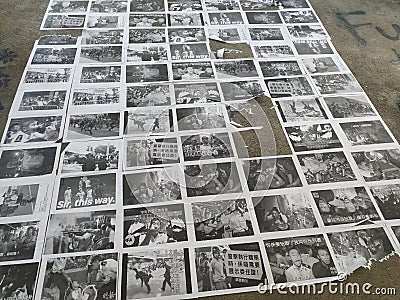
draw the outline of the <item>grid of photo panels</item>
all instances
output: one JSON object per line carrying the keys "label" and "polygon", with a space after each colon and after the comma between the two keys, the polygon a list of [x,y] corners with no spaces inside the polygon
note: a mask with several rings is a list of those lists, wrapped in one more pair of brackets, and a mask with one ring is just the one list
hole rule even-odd
{"label": "grid of photo panels", "polygon": [[[42,30],[82,29],[82,35],[45,35],[36,42],[18,89],[1,142],[0,165],[0,299],[143,299],[161,297],[165,299],[190,298],[253,291],[261,284],[306,284],[336,280],[339,273],[349,273],[373,259],[379,260],[400,249],[400,147],[367,96],[330,41],[330,37],[307,0],[260,1],[256,0],[70,0],[51,0],[42,24]],[[276,156],[274,139],[264,109],[275,110],[292,151],[290,155]],[[247,45],[251,55],[245,55],[233,46],[239,43]],[[223,43],[223,49],[211,49],[211,40]],[[237,55],[235,59],[224,58],[225,53]]]}

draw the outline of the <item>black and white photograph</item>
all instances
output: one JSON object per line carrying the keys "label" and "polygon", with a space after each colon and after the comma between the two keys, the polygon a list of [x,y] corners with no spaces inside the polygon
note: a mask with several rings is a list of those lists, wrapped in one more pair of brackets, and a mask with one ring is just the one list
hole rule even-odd
{"label": "black and white photograph", "polygon": [[19,183],[11,182],[13,183],[2,184],[0,187],[0,217],[4,218],[9,217],[32,215],[38,210],[36,206],[40,206],[43,196],[39,191],[41,187],[40,183],[33,183],[29,184],[25,183],[17,184]]}
{"label": "black and white photograph", "polygon": [[138,168],[148,166],[152,166],[168,164],[175,164],[180,162],[178,150],[177,138],[158,138],[156,139],[130,140],[126,141],[125,153],[126,157],[125,162],[125,168]]}
{"label": "black and white photograph", "polygon": [[51,46],[55,45],[57,46],[68,45],[76,45],[77,41],[78,38],[69,34],[62,34],[58,35],[45,35],[41,36],[38,40],[38,45],[46,45]]}
{"label": "black and white photograph", "polygon": [[30,300],[34,299],[37,275],[39,265],[38,261],[34,263],[16,264],[15,265],[11,264],[5,265],[0,267],[0,276],[1,280],[0,287],[0,296],[2,299],[19,300],[25,299],[26,300]]}
{"label": "black and white photograph", "polygon": [[349,188],[343,188],[324,190],[315,190],[311,192],[325,226],[354,223],[359,223],[366,220],[379,221],[380,218],[365,188],[363,187],[351,187]]}
{"label": "black and white photograph", "polygon": [[82,32],[82,37],[81,44],[84,45],[94,45],[103,44],[107,45],[114,44],[119,45],[123,43],[123,37],[124,33],[123,30],[104,29],[106,30],[86,30]]}
{"label": "black and white photograph", "polygon": [[165,8],[163,0],[138,0],[134,1],[130,1],[130,12],[164,12]]}
{"label": "black and white photograph", "polygon": [[351,96],[343,96],[329,97],[325,97],[324,100],[328,107],[330,112],[334,118],[351,118],[364,117],[377,116],[369,101],[367,97],[363,95],[353,95]]}
{"label": "black and white photograph", "polygon": [[264,122],[260,120],[259,116],[265,117],[262,111],[260,112],[262,109],[256,99],[252,99],[250,100],[241,102],[237,101],[227,104],[226,105],[229,120],[231,125],[235,126],[237,128],[244,128],[249,127],[247,128],[253,127],[258,125],[263,126]]}
{"label": "black and white photograph", "polygon": [[228,133],[211,133],[209,134],[199,134],[181,137],[182,143],[183,156],[185,161],[195,161],[211,159],[225,158],[233,156],[233,152],[232,147]]}
{"label": "black and white photograph", "polygon": [[129,205],[146,204],[153,203],[174,201],[178,201],[182,199],[180,184],[180,169],[176,166],[168,166],[158,169],[154,169],[147,171],[143,171],[132,173],[123,174],[123,205]]}
{"label": "black and white photograph", "polygon": [[343,123],[339,124],[346,136],[352,146],[363,145],[379,144],[386,143],[394,143],[394,141],[391,137],[389,133],[380,121],[376,120],[377,121],[366,121]]}
{"label": "black and white photograph", "polygon": [[108,173],[110,174],[92,175],[85,175],[73,177],[64,177],[60,179],[60,183],[58,187],[58,195],[55,202],[55,210],[60,211],[86,207],[94,209],[100,206],[104,206],[111,207],[115,205],[117,196],[116,191],[117,186],[115,173]]}
{"label": "black and white photograph", "polygon": [[122,289],[120,299],[126,300],[131,299],[138,299],[162,297],[181,298],[183,295],[192,293],[191,280],[191,275],[189,263],[189,252],[187,248],[175,249],[148,250],[145,252],[132,252],[123,254],[122,270],[124,273],[122,277]]}
{"label": "black and white photograph", "polygon": [[393,247],[387,235],[382,227],[378,227],[376,228],[371,228],[356,230],[341,232],[335,232],[328,234],[328,238],[332,246],[336,259],[342,270],[349,274],[355,270],[363,266],[365,267],[369,265],[371,259],[380,260],[384,259],[387,256],[394,251]]}
{"label": "black and white photograph", "polygon": [[126,83],[130,83],[153,82],[168,81],[169,77],[167,64],[148,64],[144,65],[126,65]]}
{"label": "black and white photograph", "polygon": [[82,63],[115,63],[122,62],[122,46],[92,46],[90,47],[81,47],[80,57],[79,62]]}
{"label": "black and white photograph", "polygon": [[53,48],[36,48],[31,63],[32,65],[51,64],[74,64],[77,48],[67,48],[55,47]]}
{"label": "black and white photograph", "polygon": [[165,43],[166,41],[166,36],[165,29],[161,28],[155,28],[151,29],[129,29],[129,42],[130,44],[143,43]]}
{"label": "black and white photograph", "polygon": [[247,19],[249,24],[260,24],[264,25],[269,24],[281,24],[282,22],[278,12],[276,11],[265,12],[261,11],[256,11],[254,12],[246,12]]}
{"label": "black and white photograph", "polygon": [[197,241],[220,239],[249,236],[254,234],[249,210],[247,206],[246,199],[234,199],[230,200],[225,200],[201,202],[196,202],[191,204],[194,223],[195,235]]}
{"label": "black and white photograph", "polygon": [[189,12],[185,12],[183,13],[172,13],[168,14],[168,25],[172,27],[183,27],[198,26],[202,26],[204,25],[203,16],[201,12],[193,13]]}
{"label": "black and white photograph", "polygon": [[233,60],[231,61],[215,62],[216,74],[219,79],[230,79],[240,77],[258,77],[258,73],[255,65],[253,60]]}
{"label": "black and white photograph", "polygon": [[378,185],[369,187],[371,191],[372,195],[380,210],[383,216],[387,220],[400,219],[400,212],[398,208],[400,201],[400,184],[391,184],[389,185]]}
{"label": "black and white photograph", "polygon": [[292,26],[287,26],[288,31],[291,38],[295,40],[301,39],[301,40],[305,39],[317,40],[321,40],[328,39],[328,35],[324,29],[321,25],[290,25]]}
{"label": "black and white photograph", "polygon": [[128,46],[127,51],[127,62],[149,61],[153,62],[163,61],[168,60],[168,51],[166,45],[157,45],[159,44],[151,45],[137,45],[133,44]]}
{"label": "black and white photograph", "polygon": [[209,39],[214,40],[225,42],[236,42],[246,40],[246,36],[247,36],[245,29],[243,26],[238,26],[230,28],[223,27],[225,28],[213,28],[209,27],[208,30]]}
{"label": "black and white photograph", "polygon": [[54,14],[52,15],[47,15],[47,17],[42,25],[42,29],[46,30],[57,29],[83,29],[84,27],[86,16],[84,15],[72,15],[58,14]]}
{"label": "black and white photograph", "polygon": [[185,185],[188,198],[189,197],[193,197],[208,196],[207,200],[211,200],[209,196],[221,194],[240,193],[242,192],[242,187],[238,173],[236,163],[227,162],[225,163],[214,163],[195,165],[188,165],[184,167],[185,179]]}
{"label": "black and white photograph", "polygon": [[0,224],[0,238],[2,246],[0,250],[0,262],[11,261],[24,260],[33,259],[35,255],[36,245],[38,237],[38,233],[40,229],[40,225],[39,221],[31,221],[33,222],[28,222]]}
{"label": "black and white photograph", "polygon": [[202,11],[202,4],[200,0],[188,0],[184,1],[178,0],[168,0],[168,10],[173,12],[178,11],[185,11],[183,12],[192,11]]}
{"label": "black and white photograph", "polygon": [[170,43],[183,43],[200,42],[204,42],[206,41],[206,37],[205,32],[203,28],[169,28],[168,31],[168,39]]}
{"label": "black and white photograph", "polygon": [[276,7],[277,9],[280,8],[288,9],[295,8],[309,8],[309,6],[306,0],[268,0],[260,2],[259,0],[242,0],[241,3],[243,10],[270,10]]}
{"label": "black and white photograph", "polygon": [[66,84],[70,82],[72,73],[72,68],[28,68],[25,75],[23,83],[28,84],[35,84],[39,85],[44,84]]}
{"label": "black and white photograph", "polygon": [[339,58],[335,56],[330,56],[332,57],[316,57],[306,58],[302,59],[302,61],[305,66],[308,73],[312,74],[321,73],[340,72],[346,69],[345,65],[344,64]]}
{"label": "black and white photograph", "polygon": [[284,77],[289,76],[302,75],[302,70],[297,61],[293,60],[294,61],[260,61],[259,64],[264,77]]}
{"label": "black and white photograph", "polygon": [[400,179],[400,149],[396,148],[392,149],[380,150],[366,151],[356,152],[352,152],[352,155],[356,163],[360,173],[366,182],[373,181],[380,181],[385,180]]}
{"label": "black and white photograph", "polygon": [[321,75],[316,75],[311,77],[318,91],[322,94],[339,94],[354,93],[363,92],[363,90],[353,75],[351,73],[347,74],[343,74]]}
{"label": "black and white photograph", "polygon": [[309,82],[306,77],[290,77],[292,78],[287,78],[271,79],[265,80],[267,87],[272,98],[288,97],[305,96],[309,96],[314,94],[313,90]]}
{"label": "black and white photograph", "polygon": [[35,117],[13,118],[9,118],[4,134],[2,142],[7,145],[18,145],[31,143],[50,142],[56,142],[62,134],[63,117],[58,115],[59,116],[39,116]]}
{"label": "black and white photograph", "polygon": [[170,45],[171,59],[174,60],[186,60],[209,59],[210,57],[209,51],[206,43],[193,43],[189,44],[174,44]]}
{"label": "black and white photograph", "polygon": [[164,133],[173,132],[173,121],[172,110],[162,107],[153,107],[151,108],[137,108],[131,111],[125,111],[124,121],[125,125],[124,130],[124,134],[129,135],[144,135]]}
{"label": "black and white photograph", "polygon": [[265,94],[265,92],[260,82],[256,81],[247,80],[245,81],[221,82],[220,84],[221,88],[225,101],[237,101],[250,100],[256,98]]}
{"label": "black and white photograph", "polygon": [[290,188],[298,187],[302,187],[301,181],[293,161],[292,157],[279,157],[277,158],[258,159],[246,160],[242,162],[248,186],[250,191],[255,191]]}
{"label": "black and white photograph", "polygon": [[88,6],[88,1],[70,1],[65,3],[65,1],[59,0],[54,0],[50,2],[49,6],[48,13],[71,13],[82,14],[86,14]]}
{"label": "black and white photograph", "polygon": [[240,10],[240,4],[239,0],[205,0],[205,6],[207,11],[215,11]]}
{"label": "black and white photograph", "polygon": [[65,148],[62,155],[62,162],[60,165],[60,173],[73,173],[88,172],[112,170],[118,169],[120,165],[120,156],[121,146],[119,140],[101,140],[97,141],[69,143]]}
{"label": "black and white photograph", "polygon": [[292,48],[289,44],[277,43],[276,44],[266,45],[261,45],[253,46],[254,48],[255,56],[259,58],[285,58],[294,57],[294,53]]}
{"label": "black and white photograph", "polygon": [[201,107],[183,108],[176,109],[178,124],[178,130],[182,131],[189,130],[211,129],[224,128],[226,127],[226,124],[224,116],[224,107],[216,105],[211,105],[207,106]]}
{"label": "black and white photograph", "polygon": [[307,121],[322,120],[327,119],[327,115],[320,102],[317,97],[316,99],[292,100],[281,100],[275,102],[282,118],[283,122],[300,122]]}
{"label": "black and white photograph", "polygon": [[136,14],[130,14],[129,17],[129,27],[138,27],[136,28],[145,27],[165,27],[166,25],[166,16],[164,13],[154,14],[140,14],[134,13]]}
{"label": "black and white photograph", "polygon": [[292,23],[318,23],[318,20],[316,16],[312,10],[300,10],[296,11],[284,11],[280,12],[285,23],[289,24]]}
{"label": "black and white photograph", "polygon": [[125,16],[123,15],[116,15],[105,14],[101,15],[90,15],[87,20],[87,24],[86,27],[90,29],[95,28],[95,29],[100,28],[123,28],[125,24]]}
{"label": "black and white photograph", "polygon": [[293,41],[296,50],[299,55],[314,55],[331,54],[335,54],[334,50],[332,50],[332,49],[328,41],[329,40],[320,40],[315,39],[311,40],[297,40]]}
{"label": "black and white photograph", "polygon": [[340,151],[336,152],[330,152],[310,154],[298,155],[299,162],[303,173],[305,177],[308,184],[312,184],[333,183],[339,182],[354,181],[357,179],[351,167],[349,162],[343,152]]}
{"label": "black and white photograph", "polygon": [[93,251],[114,249],[114,244],[116,224],[116,214],[115,210],[108,210],[104,211],[93,211],[57,214],[52,214],[49,219],[44,254],[52,254],[69,253]]}
{"label": "black and white photograph", "polygon": [[105,67],[82,67],[80,79],[80,83],[115,83],[120,82],[121,78],[121,66],[109,66]]}
{"label": "black and white photograph", "polygon": [[278,27],[270,27],[268,28],[249,28],[249,32],[250,34],[251,40],[256,41],[269,41],[280,40],[284,40],[284,37],[282,32],[280,28]]}
{"label": "black and white photograph", "polygon": [[47,175],[52,173],[54,169],[57,156],[58,156],[58,147],[52,146],[53,147],[35,148],[24,148],[13,150],[10,149],[2,151],[0,159],[0,179]]}
{"label": "black and white photograph", "polygon": [[335,131],[330,123],[318,123],[320,124],[308,125],[303,125],[286,127],[284,128],[288,136],[288,138],[295,152],[308,151],[324,149],[341,148],[342,144],[339,139]]}
{"label": "black and white photograph", "polygon": [[120,88],[118,87],[102,88],[84,88],[74,89],[73,94],[71,101],[72,106],[81,107],[81,106],[96,105],[94,106],[101,105],[115,105],[120,103]]}
{"label": "black and white photograph", "polygon": [[114,137],[118,137],[120,134],[120,113],[96,113],[94,114],[76,114],[70,115],[69,121],[65,131],[65,140],[78,140],[95,138]]}
{"label": "black and white photograph", "polygon": [[218,88],[216,83],[193,83],[189,84],[174,84],[175,100],[176,104],[180,105],[187,104],[210,103],[216,102],[220,102],[221,100]]}
{"label": "black and white photograph", "polygon": [[127,86],[127,94],[126,107],[142,107],[165,106],[169,106],[171,103],[171,94],[169,86],[155,83],[155,84],[135,86]]}
{"label": "black and white photograph", "polygon": [[149,246],[153,246],[171,243],[182,242],[187,241],[187,229],[185,213],[183,204],[170,204],[159,206],[133,208],[124,210],[124,223],[123,244],[124,248],[130,247]]}
{"label": "black and white photograph", "polygon": [[74,299],[102,299],[117,300],[118,262],[118,253],[107,253],[105,254],[48,258],[42,262],[42,269],[44,276],[42,285],[38,285],[38,291],[41,291],[41,300]]}
{"label": "black and white photograph", "polygon": [[210,13],[208,14],[210,25],[234,25],[243,24],[244,22],[242,16],[240,12],[218,12],[216,13]]}
{"label": "black and white photograph", "polygon": [[18,109],[18,112],[27,112],[31,113],[33,111],[38,112],[54,110],[62,110],[66,101],[67,90],[44,90],[42,91],[25,91],[22,96]]}
{"label": "black and white photograph", "polygon": [[259,229],[261,233],[268,232],[272,232],[296,230],[308,229],[317,227],[317,223],[309,200],[305,194],[299,193],[293,194],[284,194],[252,198],[253,205],[258,224]]}
{"label": "black and white photograph", "polygon": [[227,244],[195,248],[195,260],[198,290],[200,292],[216,291],[250,287],[254,287],[267,284],[267,279],[262,256],[258,242],[242,244]]}
{"label": "black and white photograph", "polygon": [[93,13],[122,13],[127,12],[128,1],[126,0],[95,0],[91,3],[90,12]]}
{"label": "black and white photograph", "polygon": [[302,283],[309,280],[315,279],[332,277],[338,275],[337,267],[333,261],[332,254],[328,248],[324,235],[317,235],[305,236],[264,241],[265,246],[273,278],[275,283]]}
{"label": "black and white photograph", "polygon": [[193,62],[191,63],[172,63],[173,80],[180,80],[187,81],[191,80],[208,79],[214,79],[214,72],[212,66],[210,62]]}

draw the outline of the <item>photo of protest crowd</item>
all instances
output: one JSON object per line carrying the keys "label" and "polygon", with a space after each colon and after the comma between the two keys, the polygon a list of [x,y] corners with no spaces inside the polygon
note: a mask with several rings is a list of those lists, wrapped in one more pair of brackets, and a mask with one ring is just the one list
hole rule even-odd
{"label": "photo of protest crowd", "polygon": [[130,44],[141,43],[165,43],[166,39],[166,36],[165,29],[155,28],[153,29],[130,29],[129,32],[129,42]]}
{"label": "photo of protest crowd", "polygon": [[26,73],[24,79],[24,83],[29,84],[42,84],[46,83],[51,84],[56,84],[69,83],[71,76],[71,68],[45,68],[37,69],[29,68]]}
{"label": "photo of protest crowd", "polygon": [[106,67],[83,67],[81,72],[80,83],[101,83],[116,82],[120,82],[121,76],[121,67],[119,66],[110,66]]}
{"label": "photo of protest crowd", "polygon": [[168,85],[154,84],[149,85],[133,86],[127,86],[127,98],[126,103],[127,107],[143,107],[162,106],[166,106],[170,105],[171,101],[171,97],[170,90]]}
{"label": "photo of protest crowd", "polygon": [[76,48],[60,48],[37,48],[33,56],[31,64],[72,64],[74,63],[77,50]]}
{"label": "photo of protest crowd", "polygon": [[90,47],[81,47],[80,58],[80,63],[102,63],[121,62],[122,56],[122,46],[92,46]]}
{"label": "photo of protest crowd", "polygon": [[56,110],[60,110],[64,108],[66,97],[67,92],[64,90],[57,90],[53,91],[28,91],[24,92],[19,106],[18,111],[22,112],[23,111],[37,111]]}
{"label": "photo of protest crowd", "polygon": [[98,113],[96,114],[91,114],[71,115],[69,120],[68,129],[66,136],[69,139],[84,139],[89,137],[92,138],[119,136],[120,128],[120,113]]}
{"label": "photo of protest crowd", "polygon": [[75,106],[98,105],[114,104],[118,104],[120,100],[120,87],[112,87],[110,88],[99,88],[79,89],[75,89],[73,94],[72,101],[72,105]]}

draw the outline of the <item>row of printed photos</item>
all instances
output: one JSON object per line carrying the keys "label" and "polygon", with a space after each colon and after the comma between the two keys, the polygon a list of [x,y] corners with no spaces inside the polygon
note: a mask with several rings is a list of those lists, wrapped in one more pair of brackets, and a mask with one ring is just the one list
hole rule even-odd
{"label": "row of printed photos", "polygon": [[[145,251],[131,250],[118,253],[111,250],[76,254],[72,253],[54,256],[43,256],[40,268],[37,262],[4,265],[0,267],[3,274],[10,275],[2,285],[11,281],[15,284],[5,290],[10,293],[14,292],[19,288],[25,289],[28,299],[32,299],[35,287],[37,299],[49,299],[65,297],[73,295],[85,296],[90,295],[110,299],[136,299],[162,297],[166,299],[175,299],[183,296],[189,298],[211,295],[249,291],[255,291],[261,283],[265,288],[274,283],[290,284],[295,283],[302,285],[336,279],[340,271],[348,273],[356,268],[367,264],[370,259],[382,259],[398,248],[398,223],[391,227],[364,226],[343,231],[264,240],[256,242],[244,238],[239,241],[228,241],[217,244],[213,243],[191,248],[174,245],[146,249]],[[86,222],[92,222],[88,215]]]}

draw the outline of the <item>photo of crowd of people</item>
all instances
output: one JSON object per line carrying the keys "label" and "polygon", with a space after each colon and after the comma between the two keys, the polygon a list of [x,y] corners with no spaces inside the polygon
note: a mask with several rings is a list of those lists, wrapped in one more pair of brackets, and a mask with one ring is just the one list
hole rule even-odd
{"label": "photo of crowd of people", "polygon": [[32,64],[74,64],[77,48],[62,48],[56,47],[58,48],[38,48],[37,47],[32,59]]}
{"label": "photo of crowd of people", "polygon": [[215,105],[210,105],[210,106],[187,108],[180,108],[176,110],[178,122],[178,128],[180,131],[191,130],[208,129],[212,129],[225,128],[226,124],[224,116],[224,107]]}
{"label": "photo of crowd of people", "polygon": [[369,187],[374,198],[374,199],[378,206],[383,216],[387,220],[396,219],[400,219],[400,213],[397,208],[400,202],[400,184],[392,184],[390,185],[383,185],[371,186]]}
{"label": "photo of crowd of people", "polygon": [[315,55],[330,54],[334,54],[334,52],[331,47],[328,41],[329,40],[323,39],[319,40],[315,39],[308,39],[306,40],[299,40],[293,41],[293,43],[299,55]]}
{"label": "photo of crowd of people", "polygon": [[284,40],[284,37],[282,32],[280,28],[276,27],[272,27],[268,28],[249,28],[249,32],[250,36],[253,41],[269,41],[280,40]]}
{"label": "photo of crowd of people", "polygon": [[200,11],[204,8],[202,8],[202,4],[200,0],[188,0],[184,1],[178,0],[168,0],[168,10],[171,11]]}
{"label": "photo of crowd of people", "polygon": [[102,63],[121,62],[122,56],[122,46],[92,46],[90,47],[81,47],[80,58],[80,63]]}
{"label": "photo of crowd of people", "polygon": [[214,72],[212,66],[210,62],[197,62],[193,63],[172,63],[173,80],[182,80],[186,81],[188,80],[209,79],[214,78]]}
{"label": "photo of crowd of people", "polygon": [[163,14],[159,13],[160,14],[130,14],[129,17],[129,27],[138,27],[136,28],[143,27],[165,27],[166,25],[166,17],[164,13]]}
{"label": "photo of crowd of people", "polygon": [[189,259],[188,248],[181,249],[172,249],[152,250],[144,252],[139,252],[124,254],[123,259],[122,269],[124,273],[122,285],[123,286],[121,299],[138,299],[168,296],[173,297],[177,297],[184,294],[191,293],[192,290],[190,278]]}
{"label": "photo of crowd of people", "polygon": [[98,210],[96,211],[90,211],[75,213],[52,214],[49,219],[44,254],[50,254],[69,253],[93,251],[110,249],[114,249],[116,229],[116,211],[112,210],[104,211]]}
{"label": "photo of crowd of people", "polygon": [[126,68],[126,82],[129,83],[152,82],[168,81],[169,79],[168,68],[166,64],[151,64],[147,65],[128,65]]}
{"label": "photo of crowd of people", "polygon": [[29,68],[26,73],[24,79],[24,83],[29,84],[57,84],[68,83],[71,78],[71,68],[42,68],[38,69],[38,68],[32,69],[34,68]]}
{"label": "photo of crowd of people", "polygon": [[86,16],[84,15],[73,15],[57,14],[53,14],[51,15],[47,15],[47,17],[44,22],[42,26],[42,29],[81,29],[84,27]]}
{"label": "photo of crowd of people", "polygon": [[117,45],[123,43],[123,30],[117,30],[109,29],[107,30],[86,30],[82,32],[81,44],[84,45],[91,45],[104,44],[108,45],[117,44]]}
{"label": "photo of crowd of people", "polygon": [[225,42],[235,42],[245,40],[246,35],[243,27],[237,26],[233,28],[208,28],[208,31],[209,39],[214,40]]}
{"label": "photo of crowd of people", "polygon": [[166,41],[166,36],[165,29],[157,28],[153,28],[155,29],[130,29],[129,32],[129,42],[130,44],[143,43],[165,43]]}
{"label": "photo of crowd of people", "polygon": [[215,102],[220,102],[221,100],[218,88],[216,83],[194,83],[192,84],[175,84],[174,86],[175,98],[176,104],[193,104]]}
{"label": "photo of crowd of people", "polygon": [[125,23],[125,16],[121,15],[109,15],[105,14],[103,15],[89,15],[86,26],[88,28],[123,28]]}
{"label": "photo of crowd of people", "polygon": [[197,241],[221,239],[236,237],[249,236],[254,234],[250,214],[245,199],[238,199],[234,200],[214,201],[202,202],[198,202],[191,204],[194,222],[195,235]]}
{"label": "photo of crowd of people", "polygon": [[390,135],[381,122],[377,120],[378,121],[365,121],[345,123],[340,123],[340,125],[347,138],[352,146],[361,145],[379,144],[386,143],[392,143],[394,142]]}
{"label": "photo of crowd of people", "polygon": [[209,51],[206,43],[192,43],[190,44],[171,44],[170,46],[171,56],[172,60],[180,60],[201,59],[205,59],[210,58]]}
{"label": "photo of crowd of people", "polygon": [[247,19],[250,25],[251,24],[278,24],[282,23],[282,21],[280,17],[278,12],[246,12]]}
{"label": "photo of crowd of people", "polygon": [[264,77],[281,77],[298,75],[302,75],[302,71],[297,61],[272,61],[266,62],[262,61],[261,63],[260,61],[260,67],[262,71]]}
{"label": "photo of crowd of people", "polygon": [[397,147],[393,149],[353,152],[352,151],[352,155],[356,163],[359,170],[365,181],[376,181],[396,179],[400,179],[400,151]]}
{"label": "photo of crowd of people", "polygon": [[74,299],[106,299],[113,300],[117,299],[118,259],[118,254],[111,253],[109,254],[104,254],[80,256],[73,256],[52,258],[48,258],[45,263],[45,274],[42,286],[39,287],[38,292],[41,291],[41,300]]}
{"label": "photo of crowd of people", "polygon": [[80,83],[103,83],[120,82],[121,78],[121,66],[109,66],[105,67],[83,67],[81,72]]}
{"label": "photo of crowd of people", "polygon": [[168,25],[172,27],[182,27],[199,26],[203,26],[204,23],[202,14],[198,13],[194,13],[187,12],[183,13],[172,13],[168,14]]}
{"label": "photo of crowd of people", "polygon": [[77,41],[77,37],[70,34],[60,34],[58,35],[45,35],[41,36],[38,40],[38,45],[76,45]]}
{"label": "photo of crowd of people", "polygon": [[132,111],[125,111],[125,128],[124,133],[127,135],[142,135],[160,133],[165,133],[173,131],[173,125],[172,110],[162,107],[154,107],[146,109],[138,108]]}
{"label": "photo of crowd of people", "polygon": [[178,242],[187,241],[187,229],[185,213],[183,204],[170,204],[168,205],[153,207],[141,207],[124,210],[124,240],[123,244],[125,247],[152,246]]}
{"label": "photo of crowd of people", "polygon": [[35,208],[37,204],[39,188],[39,184],[13,185],[8,184],[0,186],[0,217],[10,217],[27,215],[31,215],[35,212]]}
{"label": "photo of crowd of people", "polygon": [[185,185],[188,197],[195,197],[215,195],[221,194],[238,193],[242,192],[242,187],[238,173],[236,163],[226,162],[228,163],[218,163],[195,165],[188,165],[184,167],[185,179]]}
{"label": "photo of crowd of people", "polygon": [[384,258],[393,251],[393,247],[383,228],[381,227],[372,228],[340,232],[335,232],[328,234],[328,238],[331,244],[338,263],[345,272],[349,274],[360,267],[368,265],[371,259],[380,260]]}
{"label": "photo of crowd of people", "polygon": [[1,243],[0,250],[0,262],[19,260],[25,260],[34,258],[39,229],[39,221],[34,221],[32,222],[18,223],[4,224],[0,224],[0,239]]}
{"label": "photo of crowd of people", "polygon": [[221,79],[241,77],[258,77],[258,73],[253,60],[237,60],[233,61],[215,62],[217,77]]}
{"label": "photo of crowd of people", "polygon": [[130,1],[130,11],[133,12],[164,12],[165,7],[164,5],[164,1],[162,0],[138,0],[134,1]]}
{"label": "photo of crowd of people", "polygon": [[160,45],[154,44],[156,45],[129,45],[127,49],[127,62],[144,61],[163,61],[168,60],[168,51],[165,45]]}
{"label": "photo of crowd of people", "polygon": [[316,86],[318,90],[321,94],[333,94],[348,93],[352,93],[363,92],[362,88],[357,81],[354,76],[350,73],[351,74],[342,74],[320,75],[316,75],[311,77]]}
{"label": "photo of crowd of people", "polygon": [[323,40],[328,38],[328,36],[324,29],[321,25],[295,25],[291,26],[287,26],[288,31],[291,38],[297,40],[307,40],[307,39],[316,41],[319,40]]}
{"label": "photo of crowd of people", "polygon": [[72,98],[72,105],[75,106],[98,105],[105,105],[118,104],[120,101],[120,87],[111,87],[109,88],[97,88],[75,89]]}
{"label": "photo of crowd of people", "polygon": [[195,248],[195,259],[197,283],[199,292],[203,292],[230,289],[249,287],[263,285],[267,285],[267,280],[262,257],[258,243],[249,243],[245,244],[231,244],[217,245],[210,247]]}
{"label": "photo of crowd of people", "polygon": [[309,73],[313,74],[318,73],[322,73],[339,72],[345,70],[344,62],[340,61],[338,57],[333,56],[331,57],[315,57],[302,59],[302,61],[306,68]]}
{"label": "photo of crowd of people", "polygon": [[202,42],[206,41],[206,37],[205,32],[203,28],[169,28],[168,31],[168,39],[170,43],[181,43],[198,42]]}
{"label": "photo of crowd of people", "polygon": [[22,112],[23,111],[41,111],[56,110],[60,110],[64,108],[66,97],[67,91],[63,90],[54,90],[50,91],[27,91],[23,93],[22,97],[18,111]]}
{"label": "photo of crowd of people", "polygon": [[351,223],[358,223],[368,219],[372,221],[381,220],[373,204],[364,187],[352,187],[350,188],[343,188],[328,190],[318,190],[312,191],[312,195],[316,203],[323,221],[326,226]]}
{"label": "photo of crowd of people", "polygon": [[309,200],[305,194],[301,193],[297,193],[295,194],[284,194],[271,196],[257,197],[252,198],[253,205],[259,228],[261,233],[270,232],[296,230],[314,228],[318,226]]}
{"label": "photo of crowd of people", "polygon": [[171,103],[171,96],[170,89],[168,85],[156,84],[149,84],[151,85],[131,86],[127,86],[127,98],[126,103],[127,107],[142,107],[165,106],[169,106]]}
{"label": "photo of crowd of people", "polygon": [[65,3],[62,1],[56,0],[54,0],[50,2],[48,13],[86,13],[88,6],[88,1],[73,1]]}
{"label": "photo of crowd of people", "polygon": [[205,0],[204,2],[207,11],[217,11],[236,10],[240,10],[240,2],[237,0]]}
{"label": "photo of crowd of people", "polygon": [[209,13],[208,16],[210,21],[210,25],[232,25],[243,24],[244,22],[242,16],[240,12],[225,12],[221,13]]}
{"label": "photo of crowd of people", "polygon": [[321,104],[320,100],[316,99],[292,100],[286,100],[276,101],[277,107],[281,115],[283,122],[298,122],[318,120],[324,120],[328,118]]}
{"label": "photo of crowd of people", "polygon": [[127,7],[128,1],[114,0],[95,0],[91,3],[90,12],[93,13],[122,13],[127,11]]}
{"label": "photo of crowd of people", "polygon": [[260,2],[259,0],[242,0],[241,3],[243,10],[270,10],[276,8],[274,7],[287,9],[300,8],[309,8],[309,5],[306,0],[268,0]]}
{"label": "photo of crowd of people", "polygon": [[286,58],[293,57],[294,53],[292,48],[289,44],[285,44],[281,43],[278,42],[278,43],[270,45],[261,45],[253,46],[254,51],[257,58]]}
{"label": "photo of crowd of people", "polygon": [[66,138],[71,140],[76,139],[99,138],[108,137],[119,136],[120,132],[120,113],[98,113],[96,114],[82,114],[70,115],[68,130],[66,134]]}
{"label": "photo of crowd of people", "polygon": [[245,81],[223,82],[220,83],[221,88],[225,101],[233,101],[248,100],[256,98],[256,97],[264,95],[264,90],[261,85],[258,81],[247,80]]}
{"label": "photo of crowd of people", "polygon": [[358,96],[357,94],[352,96],[345,96],[329,97],[325,97],[324,100],[328,107],[330,112],[334,118],[345,118],[364,117],[375,116],[376,114],[372,107],[368,102],[368,98],[362,95]]}
{"label": "photo of crowd of people", "polygon": [[55,161],[58,153],[58,148],[54,146],[55,147],[35,148],[24,148],[16,150],[3,150],[0,159],[0,179],[47,175],[53,173]]}
{"label": "photo of crowd of people", "polygon": [[282,17],[285,23],[318,23],[318,20],[312,10],[300,10],[296,11],[285,11],[281,12]]}
{"label": "photo of crowd of people", "polygon": [[194,161],[212,159],[231,157],[233,156],[233,152],[232,147],[228,133],[216,133],[212,134],[199,134],[188,136],[181,136],[182,144],[183,154],[185,161]]}
{"label": "photo of crowd of people", "polygon": [[174,164],[180,162],[178,151],[177,139],[175,138],[166,138],[135,140],[128,140],[126,143],[126,147],[125,149],[126,153],[125,168],[134,168],[164,164]]}
{"label": "photo of crowd of people", "polygon": [[60,131],[62,124],[62,116],[51,116],[41,117],[14,118],[9,119],[9,123],[4,132],[4,136],[3,141],[4,144],[24,144],[28,143],[49,142],[53,142],[58,140],[61,133]]}
{"label": "photo of crowd of people", "polygon": [[155,169],[151,171],[148,171],[124,174],[123,179],[123,205],[130,205],[154,203],[181,200],[182,198],[180,187],[180,170],[175,167],[165,167],[161,169]]}
{"label": "photo of crowd of people", "polygon": [[313,90],[307,78],[305,77],[291,77],[289,78],[283,78],[271,79],[265,80],[267,87],[272,98],[289,97],[305,96],[309,96],[314,94]]}
{"label": "photo of crowd of people", "polygon": [[259,159],[246,160],[242,162],[245,173],[249,190],[254,191],[298,187],[302,187],[302,184],[293,161],[292,157],[277,157],[279,158]]}
{"label": "photo of crowd of people", "polygon": [[346,157],[342,151],[336,152],[330,152],[310,154],[298,155],[298,157],[302,171],[309,185],[310,184],[315,184],[339,182],[350,181],[356,180],[356,177]]}
{"label": "photo of crowd of people", "polygon": [[31,263],[19,264],[11,265],[13,264],[5,265],[0,267],[0,298],[4,299],[21,300],[32,300],[34,296],[36,284],[37,274],[39,263]]}
{"label": "photo of crowd of people", "polygon": [[308,236],[265,241],[265,245],[273,278],[275,283],[301,283],[312,279],[332,277],[337,275],[337,268],[332,259],[332,255],[329,250],[323,235]]}

